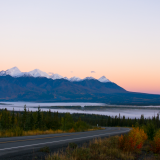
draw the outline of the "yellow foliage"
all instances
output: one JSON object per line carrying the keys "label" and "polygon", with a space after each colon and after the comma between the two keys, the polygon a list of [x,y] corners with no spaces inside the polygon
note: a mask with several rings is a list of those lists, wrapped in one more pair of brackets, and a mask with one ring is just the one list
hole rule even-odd
{"label": "yellow foliage", "polygon": [[132,129],[129,134],[129,136],[133,138],[135,142],[135,145],[143,144],[145,140],[147,140],[148,137],[147,136],[143,129],[139,129],[138,127],[133,129]]}
{"label": "yellow foliage", "polygon": [[123,136],[122,134],[120,138],[119,136],[119,148],[123,150],[124,151],[133,151],[140,150],[142,147],[144,143],[147,139],[147,136],[145,132],[144,131],[144,130],[138,128],[134,128],[128,133],[130,134]]}
{"label": "yellow foliage", "polygon": [[74,128],[73,128],[69,130],[70,133],[75,132]]}
{"label": "yellow foliage", "polygon": [[151,150],[155,153],[160,153],[160,130],[158,130],[156,134],[152,143],[151,144]]}
{"label": "yellow foliage", "polygon": [[0,133],[0,137],[9,137],[24,136],[36,135],[49,134],[64,133],[66,133],[62,130],[55,130],[55,131],[50,129],[50,130],[43,131],[37,130],[28,131],[24,131],[18,128],[14,131],[9,130],[1,131]]}
{"label": "yellow foliage", "polygon": [[[39,130],[35,130],[25,131],[18,127],[17,127],[13,130],[6,130],[0,131],[0,137],[9,137],[24,136],[36,135],[49,134],[64,133],[66,133],[66,131],[60,130],[61,129],[57,130],[53,130],[51,129],[43,131]],[[95,128],[86,130],[87,131],[91,131],[100,129],[102,128]],[[73,128],[68,131],[69,132],[75,132],[74,128]]]}

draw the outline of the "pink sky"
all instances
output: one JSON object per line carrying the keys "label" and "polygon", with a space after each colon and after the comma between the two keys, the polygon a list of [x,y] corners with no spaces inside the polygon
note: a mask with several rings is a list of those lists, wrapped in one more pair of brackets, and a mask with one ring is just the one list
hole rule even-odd
{"label": "pink sky", "polygon": [[[16,66],[22,71],[29,71],[37,68],[43,71],[57,73],[63,76],[71,77],[76,76],[83,78],[87,76],[91,76],[98,78],[104,75],[113,82],[130,91],[160,94],[160,29],[160,9],[159,11],[160,1],[127,1],[129,0],[119,1],[90,0],[86,1],[84,0],[77,2],[72,0],[66,1],[50,1],[52,0],[41,1],[35,0],[34,2],[30,0],[23,2],[19,0],[12,1],[0,1],[0,70],[6,70]],[[95,70],[95,74],[90,72]]]}

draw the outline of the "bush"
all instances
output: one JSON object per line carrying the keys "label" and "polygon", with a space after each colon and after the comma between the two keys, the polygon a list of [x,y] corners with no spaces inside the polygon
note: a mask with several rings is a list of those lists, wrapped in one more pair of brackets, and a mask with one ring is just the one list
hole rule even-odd
{"label": "bush", "polygon": [[118,147],[118,141],[119,137],[117,136],[108,138],[100,139],[95,139],[90,142],[89,145],[84,144],[83,147],[79,148],[75,143],[69,143],[69,145],[65,151],[66,152],[61,151],[57,153],[51,154],[49,154],[46,158],[46,160],[116,160],[134,160],[135,158],[134,154],[126,152],[122,152]]}
{"label": "bush", "polygon": [[88,148],[78,148],[74,150],[72,154],[73,157],[77,160],[89,160],[91,157],[90,149]]}
{"label": "bush", "polygon": [[75,132],[74,128],[73,128],[69,130],[70,133]]}
{"label": "bush", "polygon": [[38,151],[43,152],[50,153],[50,151],[49,146],[48,148],[47,146],[42,148]]}
{"label": "bush", "polygon": [[123,135],[125,136],[121,135],[119,138],[119,144],[118,145],[121,150],[125,151],[129,151],[130,152],[134,150],[135,148],[135,143],[133,139],[133,138],[128,135]]}
{"label": "bush", "polygon": [[78,148],[76,147],[79,146],[75,143],[69,143],[69,148],[72,149]]}
{"label": "bush", "polygon": [[90,128],[91,128],[89,125],[84,122],[80,120],[78,120],[74,125],[74,130],[77,131],[84,131],[89,129]]}
{"label": "bush", "polygon": [[154,124],[152,123],[154,122],[150,122],[145,125],[147,126],[143,126],[145,133],[147,133],[148,138],[149,140],[153,140],[156,132],[156,128]]}
{"label": "bush", "polygon": [[126,151],[132,152],[133,151],[140,151],[144,143],[147,138],[147,136],[145,132],[144,131],[144,130],[137,128],[135,128],[131,130],[128,135],[123,136],[122,134],[120,138],[119,136],[119,140],[118,145],[121,150]]}
{"label": "bush", "polygon": [[151,143],[151,151],[153,151],[155,153],[160,153],[160,131],[159,129],[156,133],[156,134],[152,142]]}

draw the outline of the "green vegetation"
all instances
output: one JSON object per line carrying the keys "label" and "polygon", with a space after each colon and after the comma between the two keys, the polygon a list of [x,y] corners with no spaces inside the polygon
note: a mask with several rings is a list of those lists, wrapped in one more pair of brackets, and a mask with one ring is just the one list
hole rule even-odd
{"label": "green vegetation", "polygon": [[81,118],[82,121],[86,122],[91,125],[94,126],[96,126],[98,124],[99,126],[103,126],[116,127],[116,126],[123,127],[139,127],[143,129],[147,134],[149,139],[152,140],[157,130],[160,129],[160,123],[159,114],[156,115],[158,116],[153,116],[152,118],[148,119],[144,118],[143,114],[139,119],[134,118],[136,119],[125,118],[125,116],[121,117],[120,115],[118,116],[113,117],[101,115],[96,115],[78,114],[73,114],[72,116],[74,120],[78,120],[78,118]]}
{"label": "green vegetation", "polygon": [[40,151],[41,152],[50,153],[50,151],[49,147],[45,146],[47,147],[40,148],[39,152]]}
{"label": "green vegetation", "polygon": [[94,128],[97,124],[100,126],[108,126],[115,127],[113,126],[128,127],[133,127],[133,129],[128,135],[117,137],[119,136],[103,139],[93,140],[90,144],[80,148],[74,143],[70,143],[66,151],[61,153],[51,153],[49,147],[40,148],[40,152],[44,152],[49,154],[46,158],[46,160],[88,160],[101,159],[99,160],[108,159],[115,159],[126,160],[137,159],[137,157],[143,157],[139,159],[150,160],[160,159],[160,124],[159,115],[155,116],[150,119],[145,119],[143,115],[138,119],[132,119],[119,116],[111,117],[110,116],[85,114],[76,114],[52,112],[50,110],[46,112],[41,112],[40,106],[36,112],[30,111],[26,109],[26,106],[24,106],[24,111],[22,112],[13,111],[9,111],[6,109],[0,110],[0,137],[18,136],[29,135],[55,133],[71,132],[92,130],[93,129],[102,129],[100,128]]}
{"label": "green vegetation", "polygon": [[77,144],[73,143],[69,144],[66,150],[53,153],[48,154],[48,156],[46,156],[46,160],[159,160],[160,158],[160,131],[158,131],[153,141],[147,139],[147,135],[144,131],[144,130],[137,127],[138,128],[133,128],[128,134],[124,135],[111,137],[102,139],[98,139],[92,140],[89,144],[85,144],[81,147],[78,147]]}
{"label": "green vegetation", "polygon": [[40,108],[39,107],[37,112],[33,112],[26,109],[26,106],[24,106],[24,111],[22,112],[15,112],[14,110],[11,112],[6,109],[0,111],[0,137],[14,136],[31,135],[38,134],[57,133],[68,132],[85,131],[93,128],[85,122],[83,121],[79,118],[75,121],[73,119],[72,115],[68,113],[63,114],[63,118],[58,112],[51,113],[50,111],[46,112],[41,112]]}
{"label": "green vegetation", "polygon": [[22,112],[13,111],[9,111],[6,109],[0,110],[0,137],[9,136],[33,135],[36,134],[58,133],[69,132],[80,131],[84,131],[90,129],[92,129],[92,126],[104,126],[108,126],[112,127],[116,126],[123,127],[139,127],[143,129],[147,135],[150,140],[152,140],[155,135],[155,134],[160,127],[160,124],[159,115],[155,116],[150,119],[145,119],[143,115],[138,119],[132,119],[119,116],[112,117],[103,115],[85,114],[73,114],[65,113],[51,112],[50,110],[47,112],[41,111],[40,107],[39,106],[38,111],[34,112],[30,111],[26,109],[26,106],[24,106],[24,111]]}
{"label": "green vegetation", "polygon": [[134,127],[129,134],[122,136],[110,137],[110,138],[94,140],[88,146],[80,147],[75,146],[77,145],[70,144],[65,152],[60,152],[51,154],[46,157],[46,160],[98,160],[107,160],[105,159],[114,160],[160,160],[160,124],[159,115],[155,116],[150,119],[145,119],[143,115],[138,119],[132,119],[119,116],[112,117],[108,116],[95,115],[75,114],[73,114],[73,119],[77,119],[77,115],[85,122],[87,122],[91,125],[99,124],[101,126],[107,126]]}
{"label": "green vegetation", "polygon": [[84,144],[82,147],[78,147],[74,148],[73,147],[69,145],[66,150],[65,152],[61,151],[56,153],[50,154],[46,157],[46,160],[113,160],[118,159],[129,160],[133,160],[135,156],[130,153],[123,153],[118,147],[118,136],[114,137],[102,139],[96,139],[92,141],[87,145],[88,144]]}
{"label": "green vegetation", "polygon": [[[156,134],[160,129],[160,123],[159,114],[156,116],[151,117],[153,118],[147,119],[143,117],[145,116],[141,115],[140,119],[133,119],[127,118],[126,120],[125,116],[121,117],[120,115],[118,116],[112,117],[108,116],[92,115],[79,115],[79,116],[84,122],[88,122],[88,124],[95,126],[97,124],[99,124],[99,126],[103,126],[116,127],[116,126],[123,127],[139,127],[139,128],[144,130],[145,134],[146,133],[149,140],[154,140],[154,138]],[[76,119],[77,115],[75,114],[74,113],[73,118]]]}

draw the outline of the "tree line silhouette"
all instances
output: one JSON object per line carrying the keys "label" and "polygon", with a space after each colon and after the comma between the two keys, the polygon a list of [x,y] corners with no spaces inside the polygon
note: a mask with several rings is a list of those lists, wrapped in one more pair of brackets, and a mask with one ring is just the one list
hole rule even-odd
{"label": "tree line silhouette", "polygon": [[75,121],[74,121],[72,116],[70,113],[60,114],[57,112],[51,112],[50,110],[46,112],[42,112],[40,108],[41,107],[38,107],[38,111],[34,112],[27,110],[26,106],[24,106],[24,111],[22,112],[13,111],[8,111],[6,108],[0,111],[0,130],[16,129],[17,128],[23,129],[24,131],[35,130],[46,130],[50,129],[55,130],[61,129],[62,130],[67,131],[73,128],[76,131],[81,131],[89,129],[91,126],[89,125],[85,122],[80,119],[80,118]]}
{"label": "tree line silhouette", "polygon": [[116,127],[114,126],[125,127],[141,127],[149,133],[146,134],[150,135],[151,139],[156,131],[160,126],[159,114],[150,118],[146,119],[143,115],[138,119],[134,118],[136,119],[126,118],[125,116],[121,117],[120,114],[117,116],[113,117],[104,115],[86,114],[80,114],[76,113],[72,114],[68,113],[62,113],[47,111],[41,111],[40,107],[38,107],[38,111],[34,112],[27,110],[26,106],[24,106],[24,111],[14,111],[9,111],[6,109],[0,110],[0,130],[14,129],[17,127],[22,129],[25,131],[38,129],[39,130],[47,130],[49,129],[56,130],[60,129],[64,131],[67,131],[73,128],[76,131],[82,131],[91,128],[91,126],[103,126]]}

